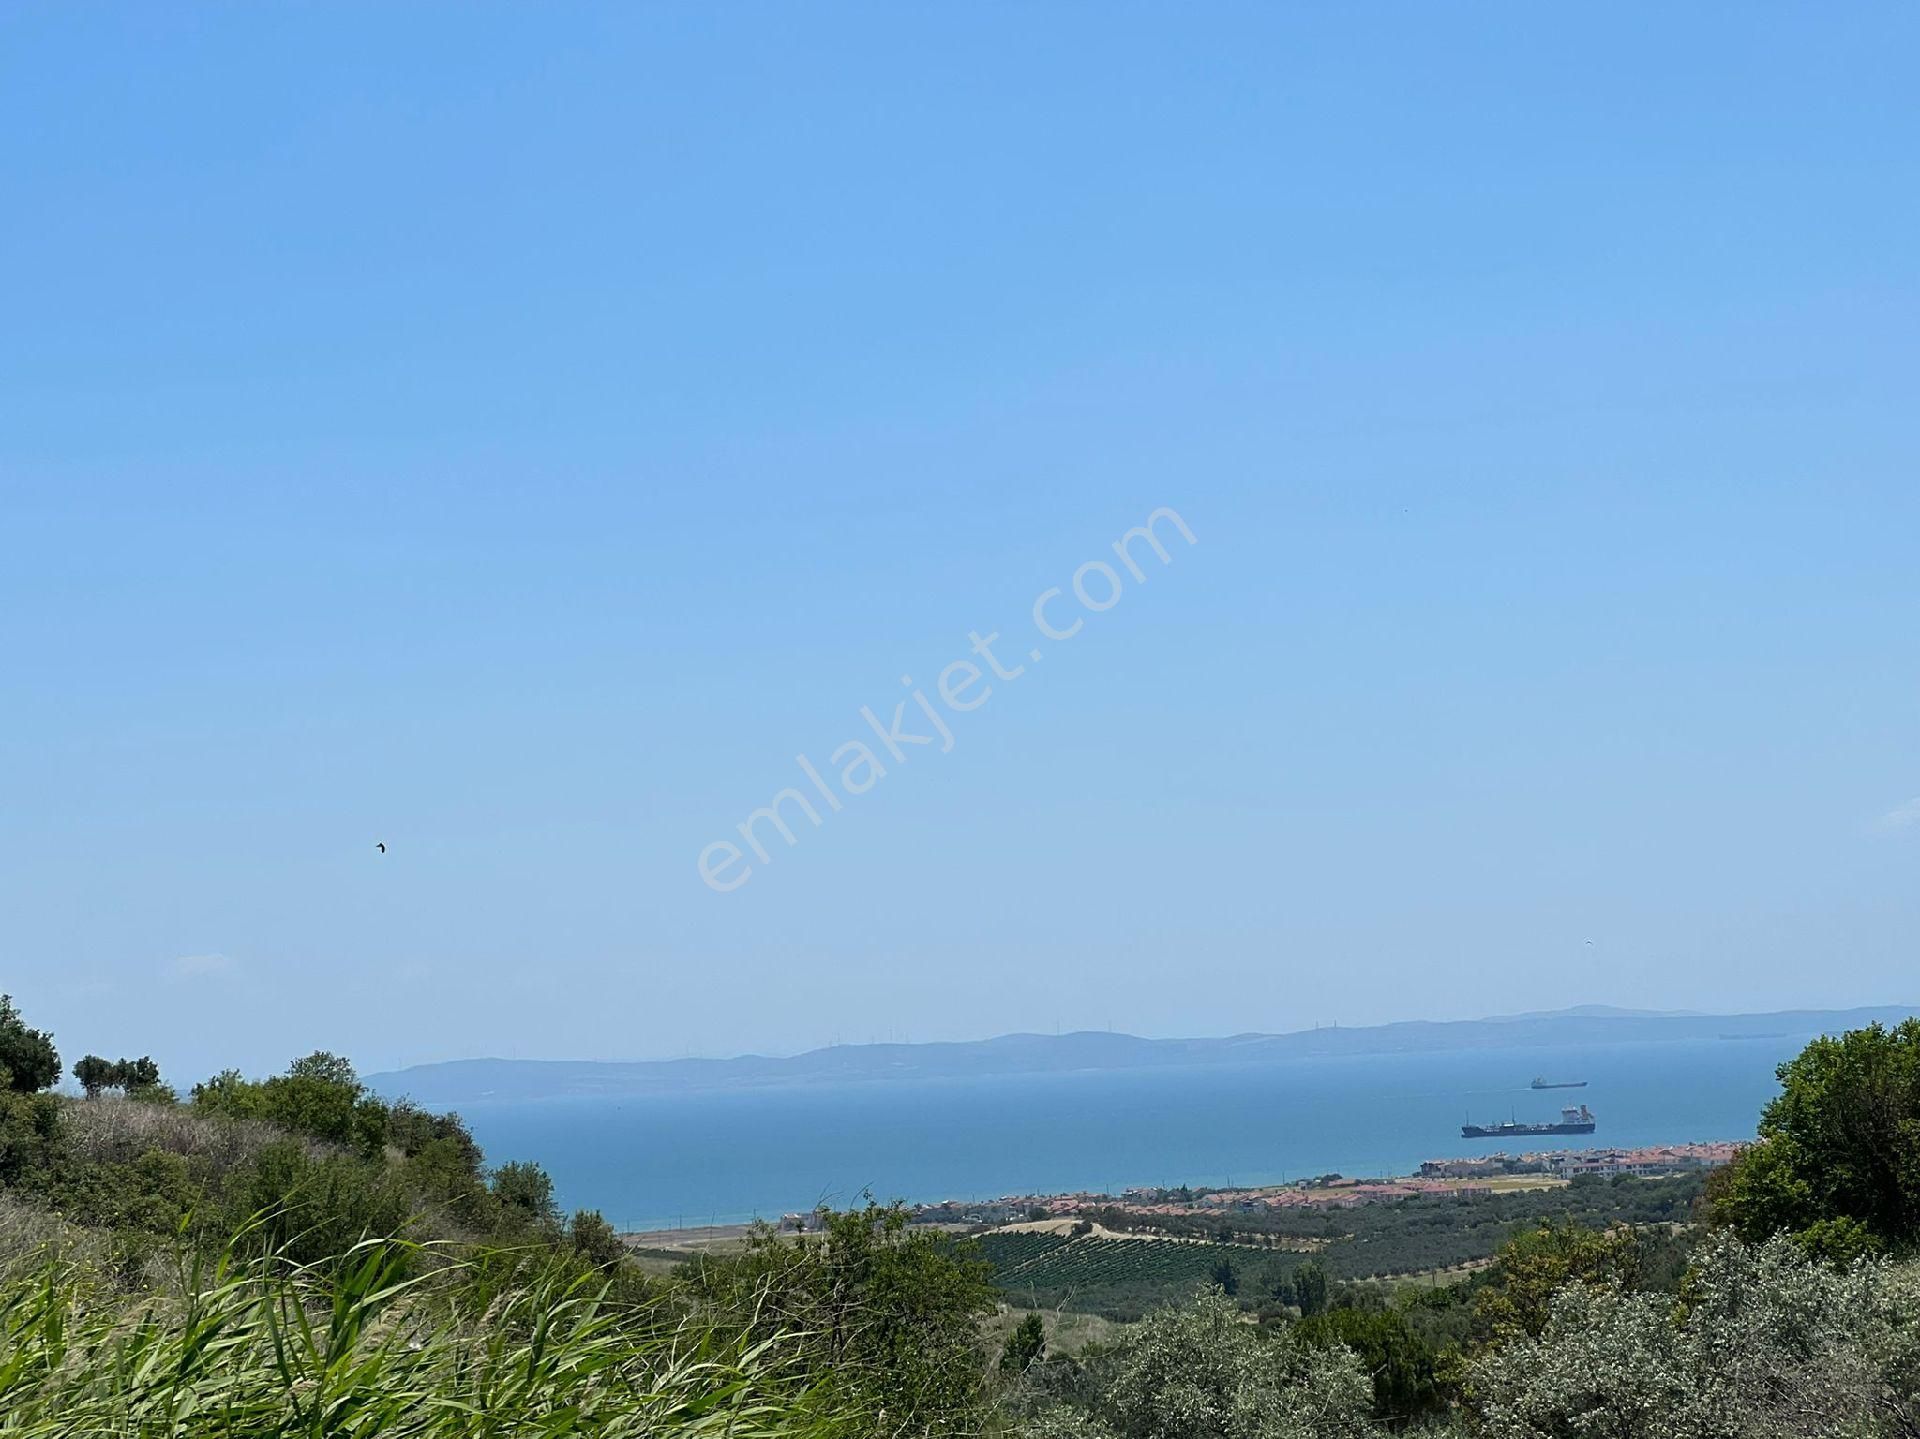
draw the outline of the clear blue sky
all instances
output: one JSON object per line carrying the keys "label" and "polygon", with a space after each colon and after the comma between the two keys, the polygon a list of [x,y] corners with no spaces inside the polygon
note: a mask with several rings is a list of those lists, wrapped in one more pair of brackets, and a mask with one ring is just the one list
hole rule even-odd
{"label": "clear blue sky", "polygon": [[[146,6],[10,5],[0,46],[0,983],[70,1051],[152,1052],[183,1079],[329,1046],[371,1068],[465,1054],[638,1057],[1107,1025],[1158,1035],[1478,1014],[1582,1002],[1727,1009],[1915,1000],[1920,884],[1920,134],[1911,7],[1421,7]],[[839,745],[991,630],[1033,642],[1029,605],[1160,505],[1177,509],[1199,541],[965,715],[950,754],[927,746],[725,895],[701,884],[698,853]]]}

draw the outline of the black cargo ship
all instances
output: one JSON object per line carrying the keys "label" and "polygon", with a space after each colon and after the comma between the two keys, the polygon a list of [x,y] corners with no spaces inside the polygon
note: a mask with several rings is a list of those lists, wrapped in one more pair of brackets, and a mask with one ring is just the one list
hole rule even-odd
{"label": "black cargo ship", "polygon": [[1535,1077],[1532,1081],[1530,1087],[1534,1090],[1544,1090],[1587,1087],[1588,1080],[1561,1081],[1550,1081],[1542,1077]]}
{"label": "black cargo ship", "polygon": [[1563,1108],[1561,1121],[1553,1123],[1521,1123],[1510,1121],[1490,1126],[1475,1125],[1470,1123],[1462,1125],[1462,1136],[1468,1138],[1500,1138],[1568,1134],[1588,1134],[1594,1132],[1596,1125],[1595,1118],[1586,1105]]}

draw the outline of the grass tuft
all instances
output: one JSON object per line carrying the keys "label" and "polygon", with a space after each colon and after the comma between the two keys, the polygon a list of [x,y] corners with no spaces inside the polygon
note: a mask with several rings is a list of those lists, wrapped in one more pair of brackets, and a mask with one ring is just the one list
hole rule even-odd
{"label": "grass tuft", "polygon": [[106,1272],[70,1250],[47,1244],[0,1267],[0,1435],[34,1439],[89,1435],[342,1439],[514,1436],[726,1436],[730,1439],[824,1439],[859,1427],[857,1417],[821,1396],[785,1336],[754,1341],[724,1333],[666,1305],[616,1305],[601,1282],[535,1274],[515,1287],[495,1289],[478,1313],[462,1303],[467,1258],[422,1265],[421,1246],[393,1239],[368,1240],[320,1265],[294,1263],[282,1252],[257,1254],[257,1234],[249,1231],[209,1258],[180,1250],[176,1283],[131,1295]]}

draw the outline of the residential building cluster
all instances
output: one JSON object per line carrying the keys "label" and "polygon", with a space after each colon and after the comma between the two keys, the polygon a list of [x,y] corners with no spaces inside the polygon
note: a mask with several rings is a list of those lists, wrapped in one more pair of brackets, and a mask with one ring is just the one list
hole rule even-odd
{"label": "residential building cluster", "polygon": [[1420,1166],[1420,1175],[1429,1178],[1465,1179],[1534,1173],[1569,1179],[1585,1175],[1608,1177],[1623,1174],[1654,1177],[1729,1164],[1747,1146],[1740,1142],[1710,1142],[1631,1148],[1592,1148],[1526,1152],[1517,1156],[1500,1153],[1476,1157],[1428,1160]]}
{"label": "residential building cluster", "polygon": [[919,1222],[978,1226],[1074,1217],[1090,1209],[1113,1209],[1144,1218],[1163,1216],[1226,1215],[1278,1209],[1348,1208],[1417,1197],[1478,1199],[1515,1186],[1493,1184],[1494,1180],[1534,1177],[1544,1180],[1569,1180],[1580,1177],[1653,1176],[1676,1174],[1730,1163],[1745,1146],[1737,1141],[1622,1148],[1569,1149],[1428,1160],[1415,1175],[1363,1181],[1334,1174],[1283,1185],[1238,1188],[1140,1187],[1127,1189],[1118,1196],[1088,1192],[1004,1196],[991,1201],[950,1201],[916,1207],[913,1218]]}

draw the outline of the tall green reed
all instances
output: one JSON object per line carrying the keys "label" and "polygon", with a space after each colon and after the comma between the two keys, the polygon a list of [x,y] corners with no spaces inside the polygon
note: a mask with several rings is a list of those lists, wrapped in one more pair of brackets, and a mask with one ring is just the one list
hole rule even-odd
{"label": "tall green reed", "polygon": [[465,1286],[477,1261],[396,1239],[365,1240],[321,1265],[292,1263],[283,1250],[259,1251],[256,1234],[243,1232],[211,1256],[182,1247],[171,1282],[133,1294],[88,1263],[50,1250],[0,1267],[0,1435],[36,1439],[123,1436],[229,1439],[300,1435],[315,1439],[418,1439],[562,1436],[760,1439],[828,1439],[865,1426],[806,1365],[789,1336],[750,1339],[671,1303],[615,1304],[604,1281],[531,1268],[518,1283]]}

